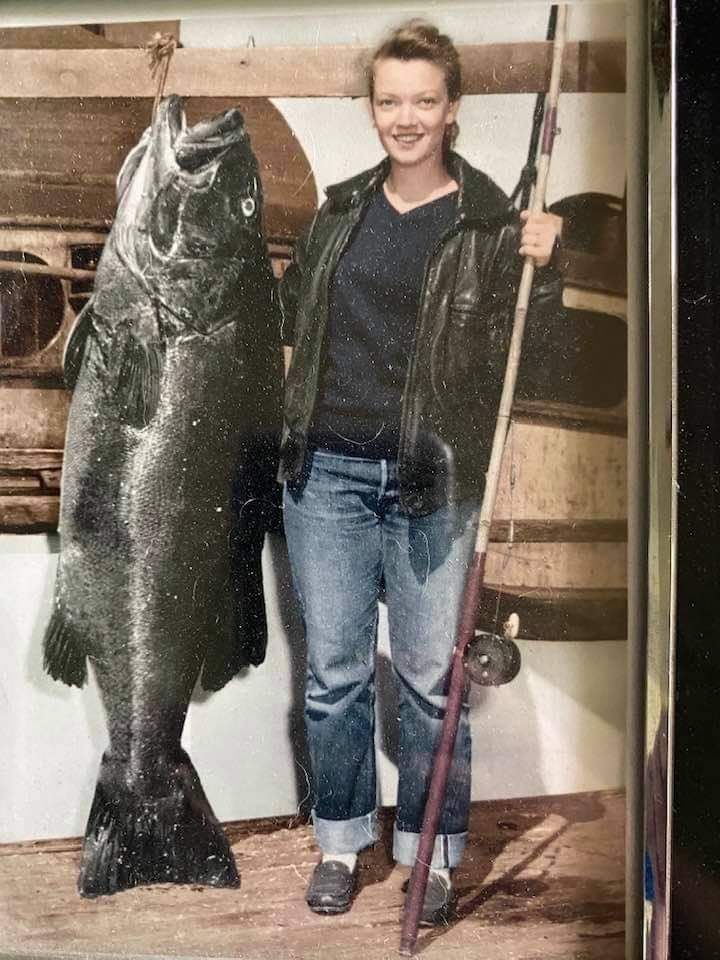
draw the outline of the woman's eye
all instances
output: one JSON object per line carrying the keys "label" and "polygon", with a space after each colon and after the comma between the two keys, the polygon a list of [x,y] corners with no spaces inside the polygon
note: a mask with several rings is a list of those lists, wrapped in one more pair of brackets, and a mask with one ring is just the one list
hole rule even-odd
{"label": "woman's eye", "polygon": [[422,98],[420,102],[423,105],[427,106],[431,106],[435,105],[437,101],[433,98]]}

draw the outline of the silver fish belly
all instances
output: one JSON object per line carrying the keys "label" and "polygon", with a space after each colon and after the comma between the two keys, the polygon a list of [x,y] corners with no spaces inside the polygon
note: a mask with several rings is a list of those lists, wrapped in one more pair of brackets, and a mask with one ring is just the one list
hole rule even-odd
{"label": "silver fish belly", "polygon": [[91,661],[106,711],[109,736],[86,832],[78,887],[83,896],[97,896],[144,883],[175,881],[232,887],[240,882],[231,851],[180,740],[192,690],[202,670],[202,686],[217,690],[245,666],[263,661],[266,630],[260,559],[268,512],[272,510],[280,416],[281,364],[272,272],[260,227],[262,198],[255,160],[237,110],[186,130],[180,100],[172,96],[161,104],[153,126],[129,157],[120,175],[118,212],[99,265],[93,296],[77,322],[66,351],[66,375],[74,389],[68,424],[61,504],[61,550],[53,614],[44,641],[45,667],[54,678],[80,686]]}

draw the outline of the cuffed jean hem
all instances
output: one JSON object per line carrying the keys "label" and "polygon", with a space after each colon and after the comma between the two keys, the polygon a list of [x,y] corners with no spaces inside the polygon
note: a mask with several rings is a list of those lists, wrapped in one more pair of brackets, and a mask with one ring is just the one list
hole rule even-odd
{"label": "cuffed jean hem", "polygon": [[347,820],[330,820],[319,818],[313,809],[312,816],[316,842],[324,853],[355,853],[375,843],[378,839],[377,814],[375,810],[363,816]]}
{"label": "cuffed jean hem", "polygon": [[[451,869],[458,866],[462,858],[467,838],[467,832],[454,834],[436,835],[430,867],[434,869]],[[408,866],[413,866],[417,856],[420,834],[399,830],[395,825],[393,840],[393,858],[397,863]]]}

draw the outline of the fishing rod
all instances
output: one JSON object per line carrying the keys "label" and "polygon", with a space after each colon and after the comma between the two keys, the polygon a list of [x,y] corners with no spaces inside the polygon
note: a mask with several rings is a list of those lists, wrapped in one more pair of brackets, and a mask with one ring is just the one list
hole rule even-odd
{"label": "fishing rod", "polygon": [[[443,808],[448,776],[456,738],[465,687],[464,659],[466,650],[473,637],[479,600],[484,583],[486,558],[504,448],[509,426],[519,365],[527,311],[534,272],[534,262],[531,256],[525,256],[514,314],[514,323],[480,515],[474,552],[466,582],[459,626],[451,663],[445,714],[435,755],[417,853],[410,880],[403,916],[400,947],[400,956],[413,956],[440,815]],[[560,90],[561,69],[565,42],[567,7],[561,4],[558,9],[550,80],[537,178],[530,207],[531,215],[543,212],[550,161],[556,129],[557,106]]]}
{"label": "fishing rod", "polygon": [[[516,186],[510,197],[510,204],[514,205],[519,195],[520,197],[519,209],[526,209],[529,205],[532,188],[537,178],[537,168],[536,164],[538,152],[539,140],[545,112],[546,92],[541,90],[536,97],[527,158]],[[553,42],[556,34],[558,4],[553,4],[550,11],[546,35],[546,41]]]}
{"label": "fishing rod", "polygon": [[[482,685],[493,686],[511,682],[520,670],[521,662],[520,650],[514,641],[520,624],[517,614],[511,614],[511,618],[504,624],[502,637],[493,632],[476,630],[472,643],[466,652],[465,667],[472,681]],[[524,210],[529,206],[533,187],[538,175],[537,164],[539,143],[544,120],[547,91],[541,90],[536,95],[527,156],[516,185],[509,199],[509,205]],[[546,31],[546,41],[554,42],[556,33],[558,5],[554,3],[550,9]],[[498,596],[498,609],[501,601]]]}

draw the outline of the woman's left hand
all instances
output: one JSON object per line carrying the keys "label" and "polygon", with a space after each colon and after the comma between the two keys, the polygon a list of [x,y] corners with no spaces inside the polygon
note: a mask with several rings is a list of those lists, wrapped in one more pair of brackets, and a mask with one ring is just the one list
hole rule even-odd
{"label": "woman's left hand", "polygon": [[519,252],[522,256],[532,256],[536,267],[546,266],[550,261],[556,239],[560,236],[562,227],[562,218],[554,214],[548,213],[531,214],[528,210],[520,211],[520,217],[523,222]]}

